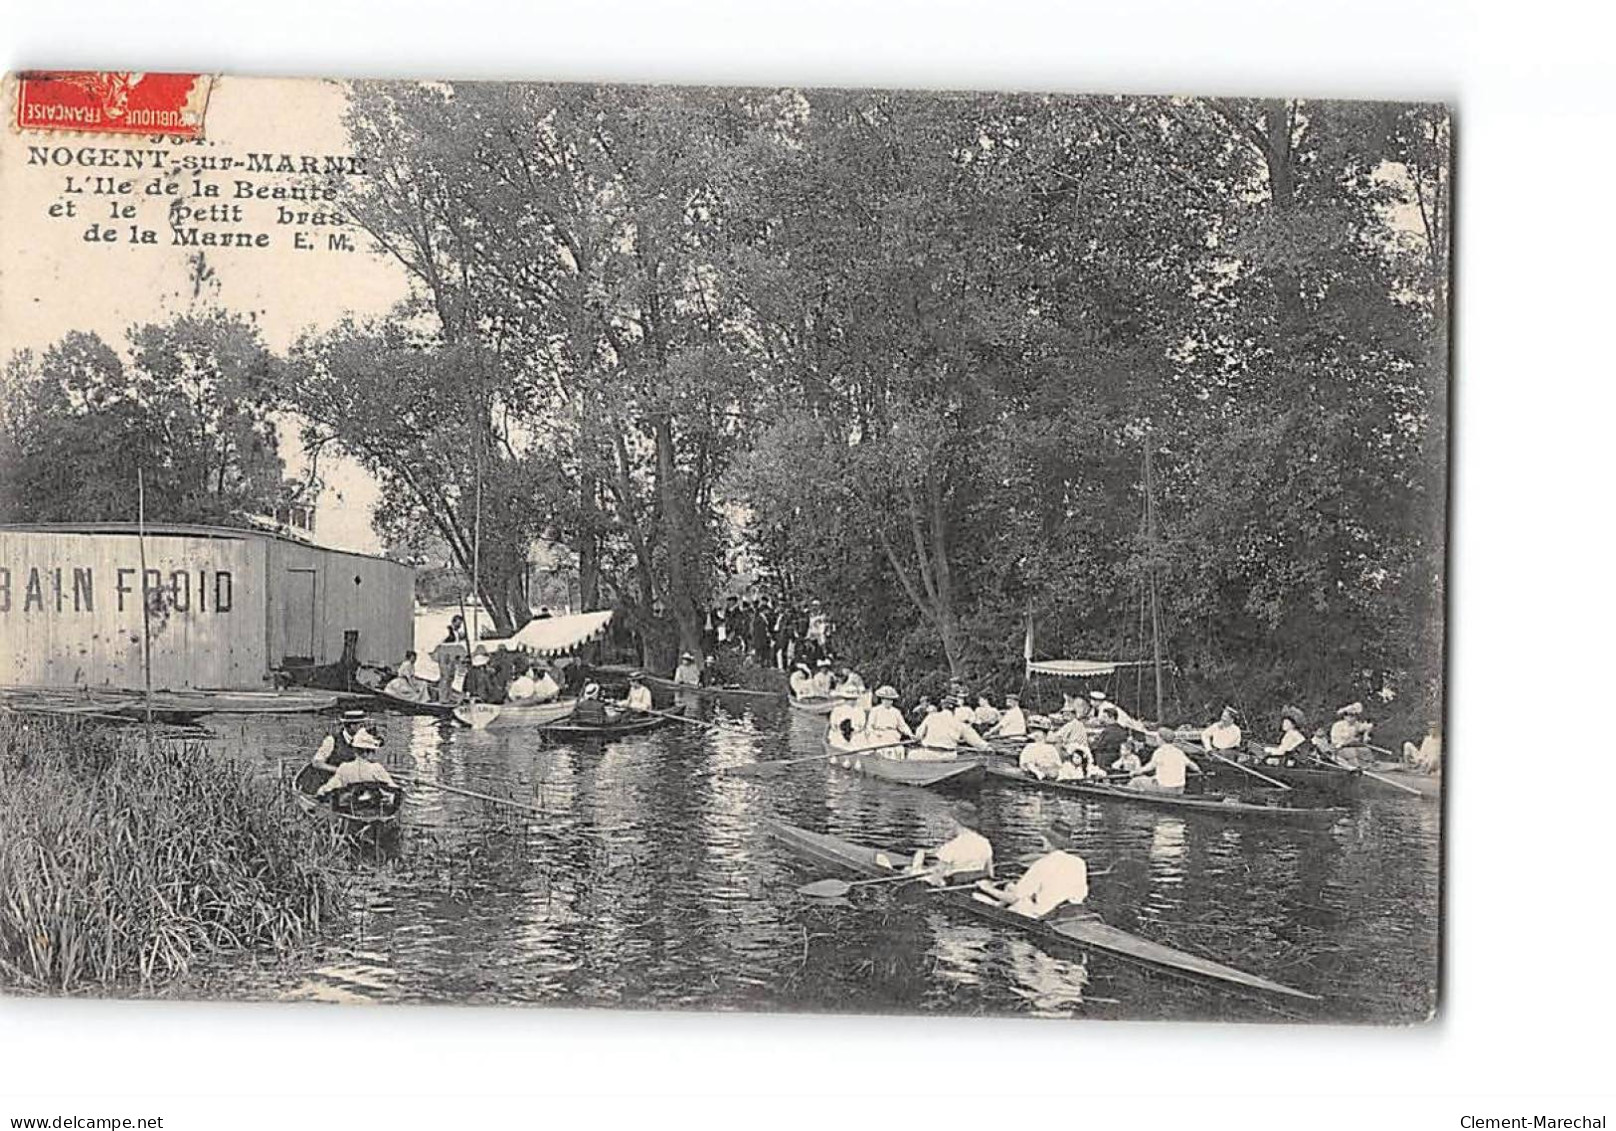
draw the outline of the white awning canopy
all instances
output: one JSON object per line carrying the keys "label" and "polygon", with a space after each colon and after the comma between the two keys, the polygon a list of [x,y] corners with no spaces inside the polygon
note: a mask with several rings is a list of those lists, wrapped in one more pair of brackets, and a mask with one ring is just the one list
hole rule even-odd
{"label": "white awning canopy", "polygon": [[585,613],[536,619],[532,620],[503,642],[487,641],[492,647],[523,648],[542,655],[558,655],[570,652],[585,643],[602,635],[613,617],[612,609]]}
{"label": "white awning canopy", "polygon": [[1148,666],[1152,661],[1118,661],[1074,659],[1027,661],[1027,675],[1037,674],[1060,678],[1082,679],[1103,677],[1113,675],[1118,668]]}

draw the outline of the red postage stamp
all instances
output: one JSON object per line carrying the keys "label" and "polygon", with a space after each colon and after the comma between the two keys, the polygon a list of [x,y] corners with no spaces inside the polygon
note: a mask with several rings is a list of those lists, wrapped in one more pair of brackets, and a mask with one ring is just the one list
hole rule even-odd
{"label": "red postage stamp", "polygon": [[21,129],[200,137],[202,132],[209,81],[205,75],[126,72],[36,71],[20,75],[16,122]]}

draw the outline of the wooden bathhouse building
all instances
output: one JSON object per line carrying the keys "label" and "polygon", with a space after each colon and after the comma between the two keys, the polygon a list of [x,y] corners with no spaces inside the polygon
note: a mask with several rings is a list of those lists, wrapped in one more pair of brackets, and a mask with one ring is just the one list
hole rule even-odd
{"label": "wooden bathhouse building", "polygon": [[142,569],[142,540],[134,523],[0,524],[0,686],[103,687],[135,689],[143,686],[143,593],[149,595],[153,687],[259,690],[273,686],[272,670],[299,665],[335,663],[342,658],[345,634],[357,631],[357,658],[362,662],[395,664],[413,641],[414,568],[379,557],[321,547],[288,532],[193,525],[146,524]]}

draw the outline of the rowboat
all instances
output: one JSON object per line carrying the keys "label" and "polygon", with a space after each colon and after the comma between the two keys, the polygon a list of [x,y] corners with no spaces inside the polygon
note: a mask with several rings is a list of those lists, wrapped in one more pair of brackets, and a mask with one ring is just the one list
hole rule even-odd
{"label": "rowboat", "polygon": [[291,790],[294,798],[301,808],[312,816],[335,823],[346,832],[380,834],[396,828],[405,797],[403,788],[377,783],[364,783],[342,788],[325,798],[316,798],[315,793],[331,775],[330,771],[311,763],[303,766],[292,779]]}
{"label": "rowboat", "polygon": [[[944,900],[951,908],[1023,933],[1043,947],[1059,952],[1075,949],[1101,953],[1141,967],[1199,983],[1211,983],[1246,991],[1310,1001],[1320,1000],[1316,995],[1128,933],[1105,923],[1098,915],[1078,908],[1063,914],[1061,908],[1044,920],[1030,919],[1000,906],[979,901],[969,892],[917,891],[915,897]],[[777,821],[767,821],[768,833],[798,854],[817,863],[868,879],[895,873],[912,855],[898,850],[881,851]]]}
{"label": "rowboat", "polygon": [[[1417,791],[1423,800],[1440,800],[1442,786],[1442,777],[1441,773],[1424,774],[1399,766],[1382,764],[1373,767],[1365,775],[1366,785],[1373,784],[1377,776],[1391,782]],[[1388,796],[1394,793],[1409,796],[1381,782],[1378,787],[1382,796]]]}
{"label": "rowboat", "polygon": [[810,715],[828,715],[841,700],[832,696],[803,698],[791,697],[789,701],[792,709],[799,712]]}
{"label": "rowboat", "polygon": [[560,720],[571,713],[578,700],[569,698],[542,703],[467,704],[454,709],[454,718],[476,729],[509,730],[523,727],[536,728]]}
{"label": "rowboat", "polygon": [[992,780],[1039,790],[1098,800],[1113,800],[1178,812],[1198,813],[1225,819],[1252,820],[1279,824],[1329,826],[1348,814],[1348,810],[1338,807],[1318,808],[1244,802],[1230,796],[1188,795],[1149,791],[1092,782],[1041,780],[1019,768],[1001,764],[986,766],[986,773]]}
{"label": "rowboat", "polygon": [[662,676],[646,674],[640,678],[648,688],[694,698],[723,700],[727,699],[748,700],[760,702],[778,702],[786,697],[787,692],[762,690],[735,686],[712,686],[683,684]]}
{"label": "rowboat", "polygon": [[406,713],[444,718],[452,717],[457,705],[434,701],[421,701],[393,695],[380,688],[372,688],[372,692],[379,705]]}
{"label": "rowboat", "polygon": [[[1370,783],[1360,771],[1343,767],[1311,766],[1277,766],[1255,763],[1250,768],[1256,772],[1298,790],[1327,795],[1337,798],[1359,798],[1369,791]],[[1249,781],[1251,777],[1233,766],[1210,759],[1201,765],[1209,773],[1224,777],[1239,777]]]}
{"label": "rowboat", "polygon": [[843,748],[825,739],[824,744],[828,763],[843,769],[891,782],[926,787],[937,787],[945,785],[964,785],[980,782],[983,772],[983,762],[981,758],[969,757],[944,760],[902,759],[884,757],[877,751],[882,748],[860,750]]}
{"label": "rowboat", "polygon": [[626,710],[617,718],[603,725],[582,724],[568,721],[565,717],[553,722],[539,724],[538,729],[548,737],[574,740],[595,738],[610,739],[646,732],[667,725],[672,721],[668,716],[678,716],[684,714],[682,708],[676,707],[671,710],[653,715],[646,715]]}

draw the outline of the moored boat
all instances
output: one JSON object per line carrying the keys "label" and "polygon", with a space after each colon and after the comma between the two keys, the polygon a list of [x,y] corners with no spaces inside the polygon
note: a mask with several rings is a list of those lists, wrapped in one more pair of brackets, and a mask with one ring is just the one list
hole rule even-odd
{"label": "moored boat", "polygon": [[1137,789],[1091,782],[1041,780],[1016,767],[1003,764],[986,766],[986,773],[991,780],[1033,789],[1096,800],[1112,800],[1171,811],[1202,814],[1222,819],[1247,820],[1263,823],[1311,826],[1328,826],[1348,815],[1348,810],[1338,807],[1308,807],[1248,802],[1229,796],[1187,795]]}
{"label": "moored boat", "polygon": [[801,713],[812,715],[828,715],[841,700],[833,696],[823,696],[807,698],[791,697],[789,701],[792,709]]}
{"label": "moored boat", "polygon": [[342,788],[323,798],[316,797],[316,791],[332,776],[330,771],[311,763],[304,765],[292,779],[291,790],[299,806],[312,816],[338,824],[345,831],[378,834],[396,829],[406,792],[400,787],[377,783],[363,783]]}
{"label": "moored boat", "polygon": [[983,774],[983,760],[978,757],[957,757],[952,759],[894,758],[883,756],[879,750],[891,748],[849,749],[841,747],[825,739],[824,746],[829,764],[854,772],[887,781],[924,787],[936,787],[944,785],[965,785],[980,781]]}
{"label": "moored boat", "polygon": [[679,696],[706,699],[777,703],[787,697],[786,691],[772,691],[734,686],[713,686],[684,684],[663,676],[645,674],[640,677],[647,687]]}
{"label": "moored boat", "polygon": [[[1217,984],[1245,991],[1311,1001],[1319,1000],[1318,996],[1109,926],[1096,914],[1078,908],[1063,914],[1060,908],[1049,918],[1039,920],[1016,914],[1001,906],[980,901],[970,892],[931,892],[916,892],[916,898],[941,900],[957,910],[1025,934],[1044,947],[1058,951],[1076,949],[1101,953],[1125,962],[1192,981]],[[868,879],[896,873],[911,853],[895,850],[882,851],[778,821],[766,822],[768,833],[800,855],[821,864]]]}
{"label": "moored boat", "polygon": [[468,704],[455,708],[454,715],[458,720],[476,729],[504,730],[522,728],[538,728],[559,720],[570,714],[576,705],[577,699],[567,698],[541,703]]}

